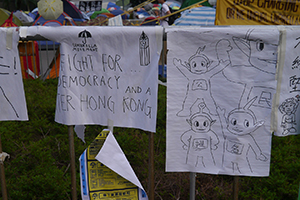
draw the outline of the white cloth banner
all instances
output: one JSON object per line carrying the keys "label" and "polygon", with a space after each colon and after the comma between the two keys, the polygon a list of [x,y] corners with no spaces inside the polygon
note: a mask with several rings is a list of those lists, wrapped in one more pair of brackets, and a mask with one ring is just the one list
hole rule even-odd
{"label": "white cloth banner", "polygon": [[186,171],[202,173],[253,176],[268,176],[269,172],[272,135],[270,131],[271,115],[273,96],[276,91],[276,83],[275,79],[278,43],[279,43],[279,33],[278,29],[248,28],[242,27],[238,28],[222,27],[223,28],[179,28],[167,28],[168,57],[167,106],[167,138],[166,171]]}
{"label": "white cloth banner", "polygon": [[19,38],[19,34],[16,28],[0,28],[0,44],[1,48],[0,53],[0,96],[1,108],[0,117],[0,121],[13,120],[23,121],[24,120],[28,120],[28,117],[24,90],[21,69],[18,47]]}
{"label": "white cloth banner", "polygon": [[162,45],[162,35],[163,31],[162,27],[93,27],[65,27],[29,27],[27,31],[27,35],[33,35],[38,34],[48,39],[61,43],[61,56],[56,111],[55,121],[62,124],[71,125],[96,124],[107,125],[108,120],[112,120],[116,126],[139,128],[148,131],[155,132],[156,125],[158,74],[158,63]]}
{"label": "white cloth banner", "polygon": [[276,99],[276,103],[274,107],[274,118],[275,122],[274,126],[275,136],[283,136],[300,134],[300,72],[300,28],[292,27],[286,27],[282,32],[282,38],[280,52],[280,60],[277,79],[278,79],[278,83]]}

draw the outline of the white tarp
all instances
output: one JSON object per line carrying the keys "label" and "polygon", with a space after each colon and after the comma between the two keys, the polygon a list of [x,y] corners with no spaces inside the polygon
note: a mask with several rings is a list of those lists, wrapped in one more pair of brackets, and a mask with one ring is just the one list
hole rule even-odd
{"label": "white tarp", "polygon": [[21,69],[18,47],[19,38],[19,34],[16,28],[0,28],[0,44],[1,48],[0,55],[0,96],[1,108],[0,121],[13,120],[28,120],[24,89],[23,84]]}
{"label": "white tarp", "polygon": [[300,105],[299,107],[300,99],[300,34],[300,28],[292,27],[285,27],[282,31],[282,38],[280,52],[280,59],[277,78],[278,82],[276,103],[274,109],[274,114],[273,114],[275,122],[274,126],[275,136],[284,136],[291,135],[300,134]]}
{"label": "white tarp", "polygon": [[58,86],[56,112],[55,121],[62,124],[71,125],[94,124],[107,125],[109,120],[113,121],[114,126],[128,127],[132,127],[155,132],[156,125],[158,74],[158,63],[162,45],[162,27],[100,27],[93,26],[89,27],[30,27],[26,30],[28,36],[38,34],[50,40],[61,43],[60,51],[61,55],[60,70]]}
{"label": "white tarp", "polygon": [[255,176],[269,176],[271,141],[270,121],[273,96],[276,90],[276,83],[275,78],[279,32],[276,28],[272,29],[224,27],[220,28],[200,28],[167,28],[168,57],[167,61],[168,65],[167,112],[167,138],[166,171],[186,171],[202,173]]}

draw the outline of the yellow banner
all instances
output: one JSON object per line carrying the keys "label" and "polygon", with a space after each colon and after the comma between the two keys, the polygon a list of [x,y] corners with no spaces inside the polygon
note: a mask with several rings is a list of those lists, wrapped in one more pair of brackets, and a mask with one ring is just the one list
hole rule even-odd
{"label": "yellow banner", "polygon": [[300,25],[300,0],[217,0],[216,15],[215,25]]}

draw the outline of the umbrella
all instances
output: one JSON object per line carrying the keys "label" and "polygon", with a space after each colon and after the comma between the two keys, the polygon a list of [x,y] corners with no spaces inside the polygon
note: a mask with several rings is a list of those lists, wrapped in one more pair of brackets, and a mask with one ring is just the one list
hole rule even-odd
{"label": "umbrella", "polygon": [[83,44],[86,44],[86,38],[91,38],[92,37],[90,32],[86,30],[82,31],[78,34],[78,37],[84,38]]}
{"label": "umbrella", "polygon": [[63,12],[63,2],[60,0],[40,0],[37,5],[38,5],[38,11],[41,16],[46,19],[51,20],[57,19]]}
{"label": "umbrella", "polygon": [[213,26],[215,21],[215,19],[216,9],[211,7],[201,6],[203,7],[198,7],[181,12],[181,17],[175,20],[174,25],[181,26]]}

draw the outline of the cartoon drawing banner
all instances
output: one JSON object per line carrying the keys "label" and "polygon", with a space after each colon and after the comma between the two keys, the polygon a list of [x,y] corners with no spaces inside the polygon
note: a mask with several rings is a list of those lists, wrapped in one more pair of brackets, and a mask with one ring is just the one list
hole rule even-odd
{"label": "cartoon drawing banner", "polygon": [[275,127],[274,126],[276,136],[281,136],[294,135],[299,134],[300,126],[300,108],[299,104],[300,100],[300,59],[299,55],[300,49],[300,28],[296,27],[286,27],[282,32],[282,38],[280,52],[280,60],[283,62],[279,62],[278,79],[278,85],[277,89],[276,102],[274,112]]}
{"label": "cartoon drawing banner", "polygon": [[271,141],[270,123],[273,96],[276,91],[276,84],[275,77],[278,45],[279,41],[279,30],[270,28],[266,29],[260,28],[202,28],[195,29],[171,28],[166,29],[168,48],[168,59],[167,118],[167,138],[166,171],[186,171],[202,173],[254,176],[269,176]]}
{"label": "cartoon drawing banner", "polygon": [[51,40],[61,43],[61,57],[55,121],[66,125],[93,124],[107,125],[109,120],[113,121],[114,126],[132,127],[155,132],[157,103],[157,87],[158,62],[161,49],[162,33],[162,28],[158,27],[154,28],[148,27],[143,28],[139,27],[39,27],[35,29],[28,27],[27,34],[39,34]]}
{"label": "cartoon drawing banner", "polygon": [[0,53],[0,96],[1,108],[0,121],[13,120],[20,120],[18,121],[28,120],[24,89],[23,84],[21,69],[18,47],[19,38],[19,34],[15,28],[0,28],[0,44],[1,48]]}
{"label": "cartoon drawing banner", "polygon": [[222,0],[218,0],[216,10],[216,19],[215,24],[218,25],[300,25],[300,18],[299,14],[300,10],[300,1],[282,0]]}

